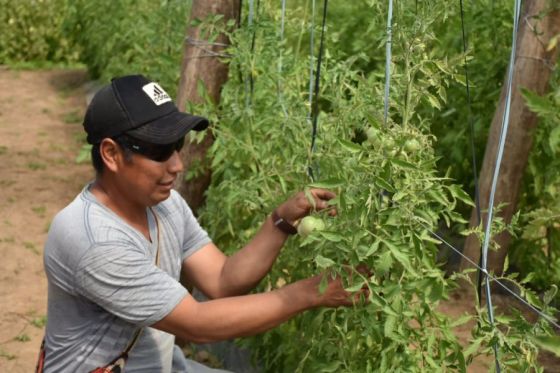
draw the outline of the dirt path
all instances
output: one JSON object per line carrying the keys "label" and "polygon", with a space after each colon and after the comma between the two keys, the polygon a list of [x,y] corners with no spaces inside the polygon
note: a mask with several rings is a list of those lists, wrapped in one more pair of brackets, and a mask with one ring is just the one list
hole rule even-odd
{"label": "dirt path", "polygon": [[87,77],[83,71],[11,71],[0,67],[0,122],[0,329],[0,372],[32,372],[43,333],[46,312],[47,284],[43,269],[42,254],[47,231],[54,214],[72,200],[93,173],[89,164],[76,164],[75,159],[81,146],[81,118],[85,109],[83,85]]}

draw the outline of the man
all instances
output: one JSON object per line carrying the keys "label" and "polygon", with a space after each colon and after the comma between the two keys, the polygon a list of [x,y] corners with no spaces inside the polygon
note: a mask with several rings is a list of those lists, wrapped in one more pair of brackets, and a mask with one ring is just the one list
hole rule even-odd
{"label": "man", "polygon": [[[87,140],[92,146],[92,162],[96,170],[96,179],[84,188],[77,198],[58,214],[52,223],[46,244],[44,261],[49,285],[44,367],[45,372],[86,372],[105,366],[119,356],[126,360],[126,372],[170,372],[175,335],[191,342],[203,343],[253,335],[274,327],[303,311],[317,307],[351,306],[361,293],[348,294],[338,279],[329,278],[327,290],[321,295],[318,290],[321,275],[299,281],[270,292],[247,295],[269,271],[283,244],[294,230],[293,223],[308,214],[312,207],[303,193],[299,193],[281,205],[269,216],[253,239],[234,255],[227,257],[218,249],[200,226],[186,203],[172,188],[177,176],[184,169],[178,153],[188,130],[202,131],[209,125],[206,119],[179,112],[165,91],[157,84],[139,75],[116,78],[95,95],[87,110],[84,121]],[[181,271],[188,281],[211,299],[205,302],[197,302],[178,281]],[[324,209],[335,194],[325,190],[311,190],[317,209]]]}

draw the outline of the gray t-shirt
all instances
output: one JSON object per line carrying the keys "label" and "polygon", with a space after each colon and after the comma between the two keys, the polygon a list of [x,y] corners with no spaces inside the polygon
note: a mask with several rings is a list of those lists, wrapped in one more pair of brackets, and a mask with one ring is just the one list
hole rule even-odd
{"label": "gray t-shirt", "polygon": [[[148,218],[151,242],[109,209],[98,202],[90,191],[89,184],[68,206],[58,213],[51,225],[44,251],[44,263],[48,281],[48,309],[45,346],[46,350],[45,372],[86,372],[108,363],[123,351],[138,327],[145,327],[127,362],[126,372],[170,372],[174,341],[173,335],[147,327],[160,320],[172,311],[188,292],[178,281],[183,260],[211,241],[206,233],[200,226],[186,203],[178,193],[173,191],[168,199],[153,207],[153,211],[157,216],[160,231],[158,236],[155,219],[150,209],[145,210]],[[159,267],[155,265],[155,256],[159,239],[160,260]]]}

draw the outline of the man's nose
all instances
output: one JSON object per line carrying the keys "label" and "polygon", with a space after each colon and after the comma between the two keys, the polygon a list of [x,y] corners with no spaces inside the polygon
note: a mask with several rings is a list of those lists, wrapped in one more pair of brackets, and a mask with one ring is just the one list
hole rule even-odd
{"label": "man's nose", "polygon": [[168,163],[168,169],[170,173],[178,173],[183,171],[184,167],[182,160],[178,151],[175,151],[169,159],[167,163]]}

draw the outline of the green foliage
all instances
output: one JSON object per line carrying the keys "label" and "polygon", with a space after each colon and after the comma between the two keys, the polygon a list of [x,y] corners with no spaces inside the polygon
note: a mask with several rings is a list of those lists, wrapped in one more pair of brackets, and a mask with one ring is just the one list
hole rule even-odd
{"label": "green foliage", "polygon": [[113,77],[136,73],[144,74],[149,77],[156,80],[174,97],[178,85],[185,28],[191,1],[168,0],[156,1],[143,0],[139,1],[127,0],[122,1],[102,0],[75,0],[70,3],[68,10],[69,15],[65,24],[65,30],[76,30],[73,41],[82,47],[81,61],[86,64],[92,78],[107,82]]}
{"label": "green foliage", "polygon": [[77,49],[71,42],[72,30],[63,30],[62,26],[68,11],[68,0],[0,0],[0,23],[2,27],[0,34],[0,64],[10,64],[26,62],[32,62],[73,63],[77,62],[79,54]]}
{"label": "green foliage", "polygon": [[539,337],[535,339],[536,343],[543,348],[552,352],[557,356],[560,357],[560,337],[554,336],[547,336],[543,337]]}
{"label": "green foliage", "polygon": [[[501,364],[517,371],[536,369],[537,348],[532,337],[551,331],[543,322],[534,326],[517,314],[496,320],[503,330],[490,327],[483,311],[479,313],[481,326],[465,351],[453,334],[454,322],[437,311],[437,306],[455,286],[454,280],[445,277],[436,260],[438,242],[430,233],[442,222],[449,227],[462,226],[464,219],[456,211],[459,204],[472,205],[467,193],[438,171],[432,129],[449,100],[448,91],[461,82],[462,52],[450,53],[441,47],[440,35],[450,17],[456,14],[456,5],[445,2],[422,2],[404,1],[397,7],[395,15],[393,73],[389,124],[383,125],[383,67],[378,64],[383,46],[385,7],[377,2],[361,8],[372,20],[365,23],[377,48],[376,58],[344,52],[346,45],[336,44],[341,35],[327,33],[327,48],[322,73],[318,138],[315,151],[310,150],[311,131],[307,98],[309,66],[302,41],[307,37],[306,19],[296,18],[294,13],[310,16],[297,5],[288,10],[285,41],[279,40],[278,5],[263,1],[254,29],[242,28],[231,35],[230,80],[223,89],[220,107],[205,106],[194,110],[210,117],[220,125],[213,129],[216,139],[211,151],[212,184],[207,193],[207,204],[200,217],[219,247],[235,251],[251,238],[270,211],[294,192],[315,186],[335,190],[338,196],[333,202],[339,212],[335,219],[315,213],[326,222],[326,228],[289,241],[269,276],[261,283],[261,290],[272,289],[324,270],[344,277],[349,291],[368,286],[371,295],[366,306],[308,312],[248,342],[266,372],[464,371],[473,357],[487,353],[495,342],[499,344]],[[371,278],[348,270],[363,263],[373,270]],[[255,80],[252,96],[247,83],[249,75]],[[523,289],[525,295],[532,295],[534,304],[542,305],[533,293]],[[316,180],[309,179],[306,171],[311,165]],[[253,29],[256,34],[254,52],[250,49]],[[375,67],[374,72],[363,71],[364,66]],[[334,18],[342,24],[349,21]]]}
{"label": "green foliage", "polygon": [[[469,124],[472,120],[478,171],[481,166],[489,130],[501,90],[509,59],[513,18],[511,0],[485,0],[476,2],[463,1],[464,7],[466,35],[468,41],[467,66],[462,60],[456,71],[458,77],[447,89],[447,100],[438,111],[433,113],[431,128],[438,140],[436,151],[441,157],[438,165],[443,169],[450,169],[452,177],[460,182],[469,193],[473,196],[474,184],[472,165],[472,156]],[[448,18],[447,22],[436,24],[435,32],[438,36],[438,41],[433,47],[443,54],[460,55],[463,61],[463,43],[458,2],[456,2],[454,14]],[[472,111],[469,111],[465,82],[465,65],[468,70],[469,77]]]}
{"label": "green foliage", "polygon": [[[559,83],[554,83],[553,92],[541,97],[527,90],[523,91],[528,107],[539,116],[539,122],[534,135],[534,145],[524,177],[525,183],[520,202],[520,210],[525,212],[521,217],[522,229],[520,238],[514,241],[511,253],[512,261],[525,276],[532,274],[531,284],[541,291],[546,290],[551,284],[560,284],[560,226],[557,221],[560,216],[560,175],[558,171],[560,164],[560,89]],[[560,296],[556,298],[557,305]],[[553,82],[559,81],[553,78]]]}
{"label": "green foliage", "polygon": [[47,319],[46,315],[42,315],[44,316],[39,316],[32,319],[30,322],[32,325],[38,328],[43,328],[46,324]]}
{"label": "green foliage", "polygon": [[21,334],[20,334],[15,337],[14,338],[15,341],[22,342],[27,342],[31,340],[31,339],[27,334],[23,333]]}

